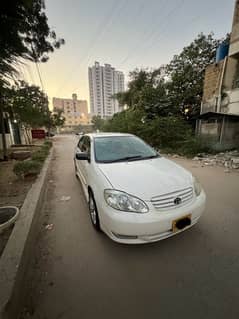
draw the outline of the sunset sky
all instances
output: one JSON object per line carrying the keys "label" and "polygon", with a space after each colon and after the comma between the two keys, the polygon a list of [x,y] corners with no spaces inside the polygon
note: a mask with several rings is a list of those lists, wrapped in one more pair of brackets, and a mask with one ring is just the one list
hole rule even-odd
{"label": "sunset sky", "polygon": [[[189,44],[200,32],[208,33],[213,31],[216,37],[223,37],[231,29],[234,0],[139,0],[46,0],[46,12],[49,19],[49,24],[56,32],[59,37],[63,37],[67,43],[60,49],[54,52],[47,63],[40,65],[44,88],[51,102],[52,97],[70,97],[73,92],[77,93],[79,98],[88,100],[88,66],[97,61],[103,64],[110,63],[116,68],[123,71],[127,77],[129,71],[137,67],[156,67],[169,62],[173,55],[179,53],[185,45]],[[30,83],[40,84],[34,64],[22,68],[22,76]]]}

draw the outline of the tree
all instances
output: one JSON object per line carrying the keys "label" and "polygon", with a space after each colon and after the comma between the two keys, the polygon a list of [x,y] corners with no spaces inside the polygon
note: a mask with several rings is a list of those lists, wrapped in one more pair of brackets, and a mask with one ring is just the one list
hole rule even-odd
{"label": "tree", "polygon": [[48,105],[48,99],[45,93],[41,91],[40,87],[33,85],[29,85],[23,81],[21,81],[16,85],[9,88],[5,89],[5,95],[6,105],[7,105],[6,109],[11,119],[18,122],[26,128],[26,132],[29,143],[30,141],[30,137],[28,134],[29,129],[33,127],[38,127],[45,126],[47,121],[50,116]]}
{"label": "tree", "polygon": [[141,69],[137,69],[130,73],[130,79],[127,91],[115,95],[121,104],[127,104],[129,108],[138,108],[145,112],[145,118],[152,119],[158,116],[183,116],[186,121],[193,122],[194,117],[199,114],[203,90],[203,84],[205,68],[214,62],[217,48],[220,40],[214,39],[213,34],[205,35],[201,33],[197,37],[192,43],[185,47],[179,55],[175,55],[170,63],[166,66],[153,70]]}
{"label": "tree", "polygon": [[161,67],[155,70],[149,71],[147,69],[143,69],[139,70],[137,69],[130,73],[130,79],[127,92],[123,92],[116,94],[116,98],[117,98],[120,104],[126,104],[129,108],[134,109],[138,109],[144,112],[147,119],[152,119],[158,116],[166,116],[170,114],[175,114],[179,112],[175,106],[168,98],[168,94],[164,74],[164,67]]}
{"label": "tree", "polygon": [[171,103],[177,106],[184,117],[188,120],[192,120],[192,118],[199,114],[201,101],[203,92],[203,85],[205,68],[215,61],[216,50],[220,41],[213,38],[213,34],[205,35],[201,32],[191,44],[184,48],[180,54],[174,56],[171,62],[167,65],[166,70],[169,80],[167,83],[167,89],[169,93],[169,99]]}
{"label": "tree", "polygon": [[53,112],[52,113],[49,109],[47,112],[47,114],[44,121],[44,125],[48,130],[48,135],[50,133],[51,129],[61,127],[64,125],[65,119],[62,115],[63,111],[63,110],[58,109]]}
{"label": "tree", "polygon": [[12,81],[12,77],[17,75],[17,65],[22,60],[26,60],[36,62],[47,62],[50,53],[64,44],[64,39],[57,39],[55,32],[49,28],[47,18],[45,12],[45,5],[43,0],[14,0],[12,1],[5,1],[1,4],[0,19],[0,94],[0,112],[3,146],[3,158],[7,160],[6,142],[3,121],[4,123],[3,116],[6,109],[6,105],[4,100],[6,95],[5,91],[11,82]]}
{"label": "tree", "polygon": [[11,105],[12,113],[15,119],[19,122],[25,125],[25,126],[34,127],[44,126],[47,118],[48,118],[48,114],[49,110],[48,105],[48,98],[44,92],[37,86],[33,85],[29,85],[22,81],[17,86],[13,87],[13,93],[10,102],[9,100],[9,105]]}
{"label": "tree", "polygon": [[[65,118],[62,116],[63,110],[57,110],[54,112],[50,112],[48,105],[48,98],[44,92],[37,86],[33,85],[29,85],[23,81],[20,81],[18,84],[4,91],[9,94],[5,95],[5,99],[7,106],[7,110],[9,115],[12,120],[15,120],[26,128],[42,127],[46,127],[49,132],[51,128],[60,127],[64,124]],[[29,141],[30,139],[29,135],[28,137]]]}
{"label": "tree", "polygon": [[100,130],[102,129],[105,122],[104,119],[103,119],[99,116],[93,116],[92,119],[93,129],[96,130]]}
{"label": "tree", "polygon": [[52,128],[62,127],[63,126],[65,122],[65,118],[62,116],[63,112],[63,110],[56,110],[55,112],[51,113],[52,123]]}
{"label": "tree", "polygon": [[1,85],[7,82],[9,76],[16,72],[16,65],[19,61],[19,58],[21,58],[35,62],[46,62],[49,58],[48,52],[54,52],[54,49],[58,48],[64,43],[64,39],[57,39],[55,32],[49,28],[46,14],[45,13],[45,4],[43,0],[15,0],[11,1],[5,1],[1,4],[0,19],[0,27],[1,31],[0,38],[0,77]]}

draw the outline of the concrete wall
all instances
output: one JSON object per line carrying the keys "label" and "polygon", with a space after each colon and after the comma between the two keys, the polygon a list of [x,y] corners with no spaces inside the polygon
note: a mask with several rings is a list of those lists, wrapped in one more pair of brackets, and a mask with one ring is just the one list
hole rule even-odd
{"label": "concrete wall", "polygon": [[237,0],[236,0],[235,5],[234,16],[233,20],[231,36],[230,41],[229,55],[233,55],[237,53],[239,53],[239,1]]}
{"label": "concrete wall", "polygon": [[230,90],[233,88],[234,80],[236,75],[238,62],[238,59],[234,57],[228,57],[227,63],[225,69],[224,77],[223,82],[223,89],[226,90]]}
{"label": "concrete wall", "polygon": [[224,131],[223,133],[222,144],[233,147],[238,147],[239,145],[239,120],[226,119],[225,122]]}
{"label": "concrete wall", "polygon": [[[10,133],[5,135],[6,137],[7,148],[11,147],[11,146],[13,143],[12,137]],[[0,150],[2,150],[2,134],[0,134]]]}
{"label": "concrete wall", "polygon": [[211,146],[212,148],[224,150],[239,146],[239,119],[237,120],[229,118],[225,118],[225,120],[221,142],[220,139],[222,126],[222,119],[219,120],[214,122],[201,121],[201,123],[199,131],[200,135],[206,139]]}
{"label": "concrete wall", "polygon": [[220,112],[224,113],[233,114],[239,115],[239,87],[238,89],[234,89],[229,91],[225,91],[226,95],[222,101],[221,105]]}
{"label": "concrete wall", "polygon": [[220,82],[223,68],[224,60],[223,60],[218,63],[213,64],[208,66],[205,71],[205,75],[203,92],[202,105],[202,111],[201,113],[212,111],[212,112],[216,111],[217,97],[218,99],[219,94]]}
{"label": "concrete wall", "polygon": [[201,135],[204,135],[213,137],[217,137],[219,138],[221,124],[217,122],[207,123],[209,122],[203,121],[202,120],[200,131]]}

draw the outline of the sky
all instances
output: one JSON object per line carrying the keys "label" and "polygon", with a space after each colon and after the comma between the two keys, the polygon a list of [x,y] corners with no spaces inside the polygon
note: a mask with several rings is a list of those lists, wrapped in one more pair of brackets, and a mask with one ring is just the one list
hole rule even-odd
{"label": "sky", "polygon": [[[115,68],[124,72],[127,80],[129,72],[136,68],[146,67],[155,68],[170,61],[174,55],[180,53],[184,46],[188,45],[201,32],[206,34],[213,32],[216,38],[221,38],[231,30],[234,0],[106,0],[46,0],[46,10],[49,26],[56,31],[57,36],[65,39],[65,45],[51,54],[48,62],[40,64],[40,70],[44,89],[48,95],[50,101],[55,97],[70,98],[73,93],[77,93],[79,99],[85,99],[89,101],[88,82],[88,67],[98,60],[101,64],[110,63]],[[35,65],[30,64],[23,67],[22,76],[30,83],[40,85],[39,79]]]}

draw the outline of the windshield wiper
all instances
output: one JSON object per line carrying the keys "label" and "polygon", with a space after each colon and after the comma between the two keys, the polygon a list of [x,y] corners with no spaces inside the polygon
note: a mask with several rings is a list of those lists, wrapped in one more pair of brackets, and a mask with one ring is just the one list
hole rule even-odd
{"label": "windshield wiper", "polygon": [[102,163],[112,163],[128,161],[140,160],[144,160],[156,158],[160,157],[160,155],[158,154],[154,155],[148,156],[137,155],[133,156],[128,156],[113,160],[111,160],[99,161]]}
{"label": "windshield wiper", "polygon": [[151,159],[161,157],[159,156],[161,155],[158,154],[154,155],[142,157],[142,159]]}
{"label": "windshield wiper", "polygon": [[129,161],[138,160],[144,158],[140,155],[136,155],[138,156],[130,156],[119,158],[120,159],[110,160],[109,163],[111,163],[125,161]]}

